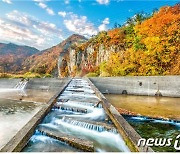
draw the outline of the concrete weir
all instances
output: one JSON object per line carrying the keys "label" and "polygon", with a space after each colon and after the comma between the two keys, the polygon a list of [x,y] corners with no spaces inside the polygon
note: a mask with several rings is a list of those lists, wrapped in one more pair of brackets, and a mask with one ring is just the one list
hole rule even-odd
{"label": "concrete weir", "polygon": [[[61,88],[56,87],[57,92],[49,101],[47,105],[43,108],[0,150],[2,152],[18,152],[22,151],[25,152],[33,149],[33,145],[36,145],[36,141],[33,140],[33,136],[35,137],[39,135],[40,137],[45,136],[55,139],[58,141],[63,142],[74,148],[84,151],[97,151],[120,152],[138,151],[141,152],[153,152],[153,150],[147,146],[143,147],[137,147],[138,140],[142,138],[138,134],[128,123],[118,112],[106,99],[103,95],[94,85],[89,79],[85,78],[80,79],[75,78],[67,81]],[[41,83],[40,78],[39,80],[31,81],[27,84],[26,88],[38,88],[37,83]],[[38,87],[43,90],[46,85],[42,85]],[[44,146],[46,146],[46,142],[43,141]],[[51,88],[53,87],[47,86]]]}
{"label": "concrete weir", "polygon": [[[70,81],[70,79],[66,79],[64,85],[58,89],[56,94],[48,101],[47,105],[42,108],[25,126],[7,143],[1,150],[0,148],[0,152],[20,152],[27,143],[30,138],[33,134],[34,133],[37,126],[51,109],[53,106],[57,98],[63,91]],[[21,82],[19,81],[21,80],[14,80],[13,84],[16,85],[17,81]],[[31,85],[28,82],[28,86],[31,86],[33,88],[34,88],[33,84]],[[6,82],[8,81],[3,81]],[[33,82],[35,81],[30,81]]]}

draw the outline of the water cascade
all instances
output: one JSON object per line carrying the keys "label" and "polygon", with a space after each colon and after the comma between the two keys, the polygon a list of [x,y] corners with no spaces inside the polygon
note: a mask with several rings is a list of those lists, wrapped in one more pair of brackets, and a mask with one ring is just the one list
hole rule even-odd
{"label": "water cascade", "polygon": [[114,127],[113,125],[108,124],[100,122],[92,122],[88,121],[76,120],[69,118],[64,117],[62,120],[63,121],[73,125],[82,127],[87,129],[94,130],[100,132],[106,131],[110,132],[117,133],[117,131]]}
{"label": "water cascade", "polygon": [[23,90],[26,88],[28,81],[26,80],[21,80],[14,88],[14,89]]}
{"label": "water cascade", "polygon": [[53,138],[62,142],[66,142],[71,147],[79,149],[83,151],[96,151],[119,152],[123,151],[126,152],[130,151],[122,138],[118,133],[115,127],[109,119],[102,107],[101,100],[96,96],[94,91],[86,80],[82,79],[72,79],[71,81],[64,91],[59,97],[57,101],[49,113],[44,119],[42,123],[37,126],[36,132],[31,138],[29,142],[23,151],[31,151],[35,152],[36,144],[43,144],[47,149],[49,145],[50,151],[57,151],[56,147],[53,149],[49,144],[49,140],[45,137]]}
{"label": "water cascade", "polygon": [[9,95],[11,93],[19,93],[17,94],[26,96],[26,94],[24,90],[26,88],[28,81],[26,80],[21,80],[21,81],[17,83],[14,87],[10,88],[0,88],[0,93],[5,93],[3,94]]}

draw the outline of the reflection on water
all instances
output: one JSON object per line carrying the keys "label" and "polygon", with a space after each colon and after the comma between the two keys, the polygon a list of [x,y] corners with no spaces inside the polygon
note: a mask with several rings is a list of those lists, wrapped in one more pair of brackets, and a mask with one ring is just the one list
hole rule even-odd
{"label": "reflection on water", "polygon": [[31,90],[27,90],[7,89],[3,88],[5,89],[0,89],[0,149],[26,124],[35,115],[48,101],[55,93],[54,91],[49,91]]}
{"label": "reflection on water", "polygon": [[123,95],[107,94],[109,95],[105,95],[106,97],[111,103],[113,105],[117,108],[120,108],[128,110],[132,112],[146,116],[155,117],[161,117],[165,118],[174,119],[180,120],[180,98],[161,97],[142,96]]}
{"label": "reflection on water", "polygon": [[130,123],[141,136],[142,137],[147,139],[150,138],[172,138],[173,140],[173,144],[169,147],[153,147],[152,146],[153,150],[161,152],[169,152],[176,151],[173,146],[174,146],[174,141],[176,137],[176,136],[180,134],[180,124],[178,123],[172,123],[164,121],[158,120],[151,120],[140,118],[133,117],[129,116],[124,116],[126,120]]}

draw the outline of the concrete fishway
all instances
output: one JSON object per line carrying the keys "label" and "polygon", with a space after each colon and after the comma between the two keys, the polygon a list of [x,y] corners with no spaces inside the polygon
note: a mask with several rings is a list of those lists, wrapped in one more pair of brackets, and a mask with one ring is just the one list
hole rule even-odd
{"label": "concrete fishway", "polygon": [[[104,97],[98,90],[91,82],[90,80],[83,78],[74,78],[66,82],[66,84],[58,90],[58,92],[51,99],[44,108],[40,111],[30,120],[28,124],[19,131],[15,136],[1,151],[3,152],[7,151],[9,152],[13,151],[34,152],[61,152],[65,151],[72,152],[86,151],[103,152],[118,152],[141,151],[153,151],[148,147],[137,147],[137,141],[141,138],[136,132],[116,110],[107,101]],[[25,84],[21,83],[17,86],[21,88],[32,87],[36,87],[36,83],[40,83],[40,80],[35,80]],[[48,87],[53,88],[53,86],[46,84],[41,86],[41,90],[44,86]]]}
{"label": "concrete fishway", "polygon": [[[56,103],[54,105],[51,110],[44,119],[38,126],[35,134],[31,138],[26,146],[22,151],[31,151],[36,152],[35,149],[37,143],[43,142],[42,146],[37,152],[44,151],[43,146],[48,146],[52,150],[50,145],[43,140],[43,136],[48,136],[52,138],[66,143],[71,147],[84,151],[106,151],[111,152],[115,151],[117,152],[123,151],[128,152],[130,150],[124,141],[121,136],[117,131],[111,120],[109,118],[100,104],[100,98],[96,96],[95,91],[91,87],[90,83],[85,79],[72,79],[68,85],[57,99]],[[38,136],[40,136],[39,140],[34,140],[32,139]],[[53,151],[57,151],[56,147]]]}

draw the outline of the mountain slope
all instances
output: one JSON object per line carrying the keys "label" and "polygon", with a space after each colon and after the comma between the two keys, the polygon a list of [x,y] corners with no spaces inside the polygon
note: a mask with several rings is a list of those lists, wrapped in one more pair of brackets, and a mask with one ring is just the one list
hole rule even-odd
{"label": "mountain slope", "polygon": [[32,55],[38,52],[40,51],[35,48],[27,46],[20,46],[12,43],[6,44],[4,43],[0,43],[0,55],[13,54],[28,56]]}
{"label": "mountain slope", "polygon": [[30,56],[34,54],[39,52],[40,51],[35,48],[27,46],[21,46],[10,43],[9,44],[1,43],[0,44],[0,73],[4,72],[8,73],[7,72],[15,73],[22,70],[22,64],[25,59]]}
{"label": "mountain slope", "polygon": [[121,27],[112,29],[108,31],[104,31],[95,36],[86,42],[80,45],[78,45],[73,49],[69,51],[69,55],[60,56],[60,60],[59,64],[61,65],[60,72],[62,77],[73,74],[74,75],[79,75],[83,76],[89,73],[94,76],[124,76],[129,75],[142,76],[165,75],[180,75],[180,61],[179,63],[180,55],[180,33],[179,29],[180,21],[180,4],[171,7],[167,6],[160,8],[159,12],[155,12],[150,16],[146,16],[143,14],[138,14],[129,19],[125,25]]}
{"label": "mountain slope", "polygon": [[88,40],[83,36],[75,34],[71,36],[59,44],[55,46],[40,52],[36,49],[27,47],[21,47],[11,44],[6,45],[1,43],[0,46],[0,72],[23,73],[29,72],[43,74],[51,74],[55,76],[65,77],[70,76],[83,76],[90,73],[94,76],[117,76],[134,75],[141,76],[160,75],[180,75],[180,45],[179,39],[180,33],[179,29],[180,21],[180,4],[171,7],[167,6],[160,8],[159,12],[154,12],[150,17],[143,14],[138,14],[129,19],[124,26],[101,32],[95,36]]}
{"label": "mountain slope", "polygon": [[56,76],[57,76],[58,70],[57,72],[58,66],[58,60],[60,53],[65,52],[67,52],[70,47],[74,44],[82,41],[86,41],[86,39],[85,37],[80,35],[74,34],[59,44],[55,46],[45,50],[39,53],[33,55],[29,57],[24,61],[23,66],[23,70],[24,72],[28,71],[37,73],[42,74],[48,74],[46,73],[52,74]]}

